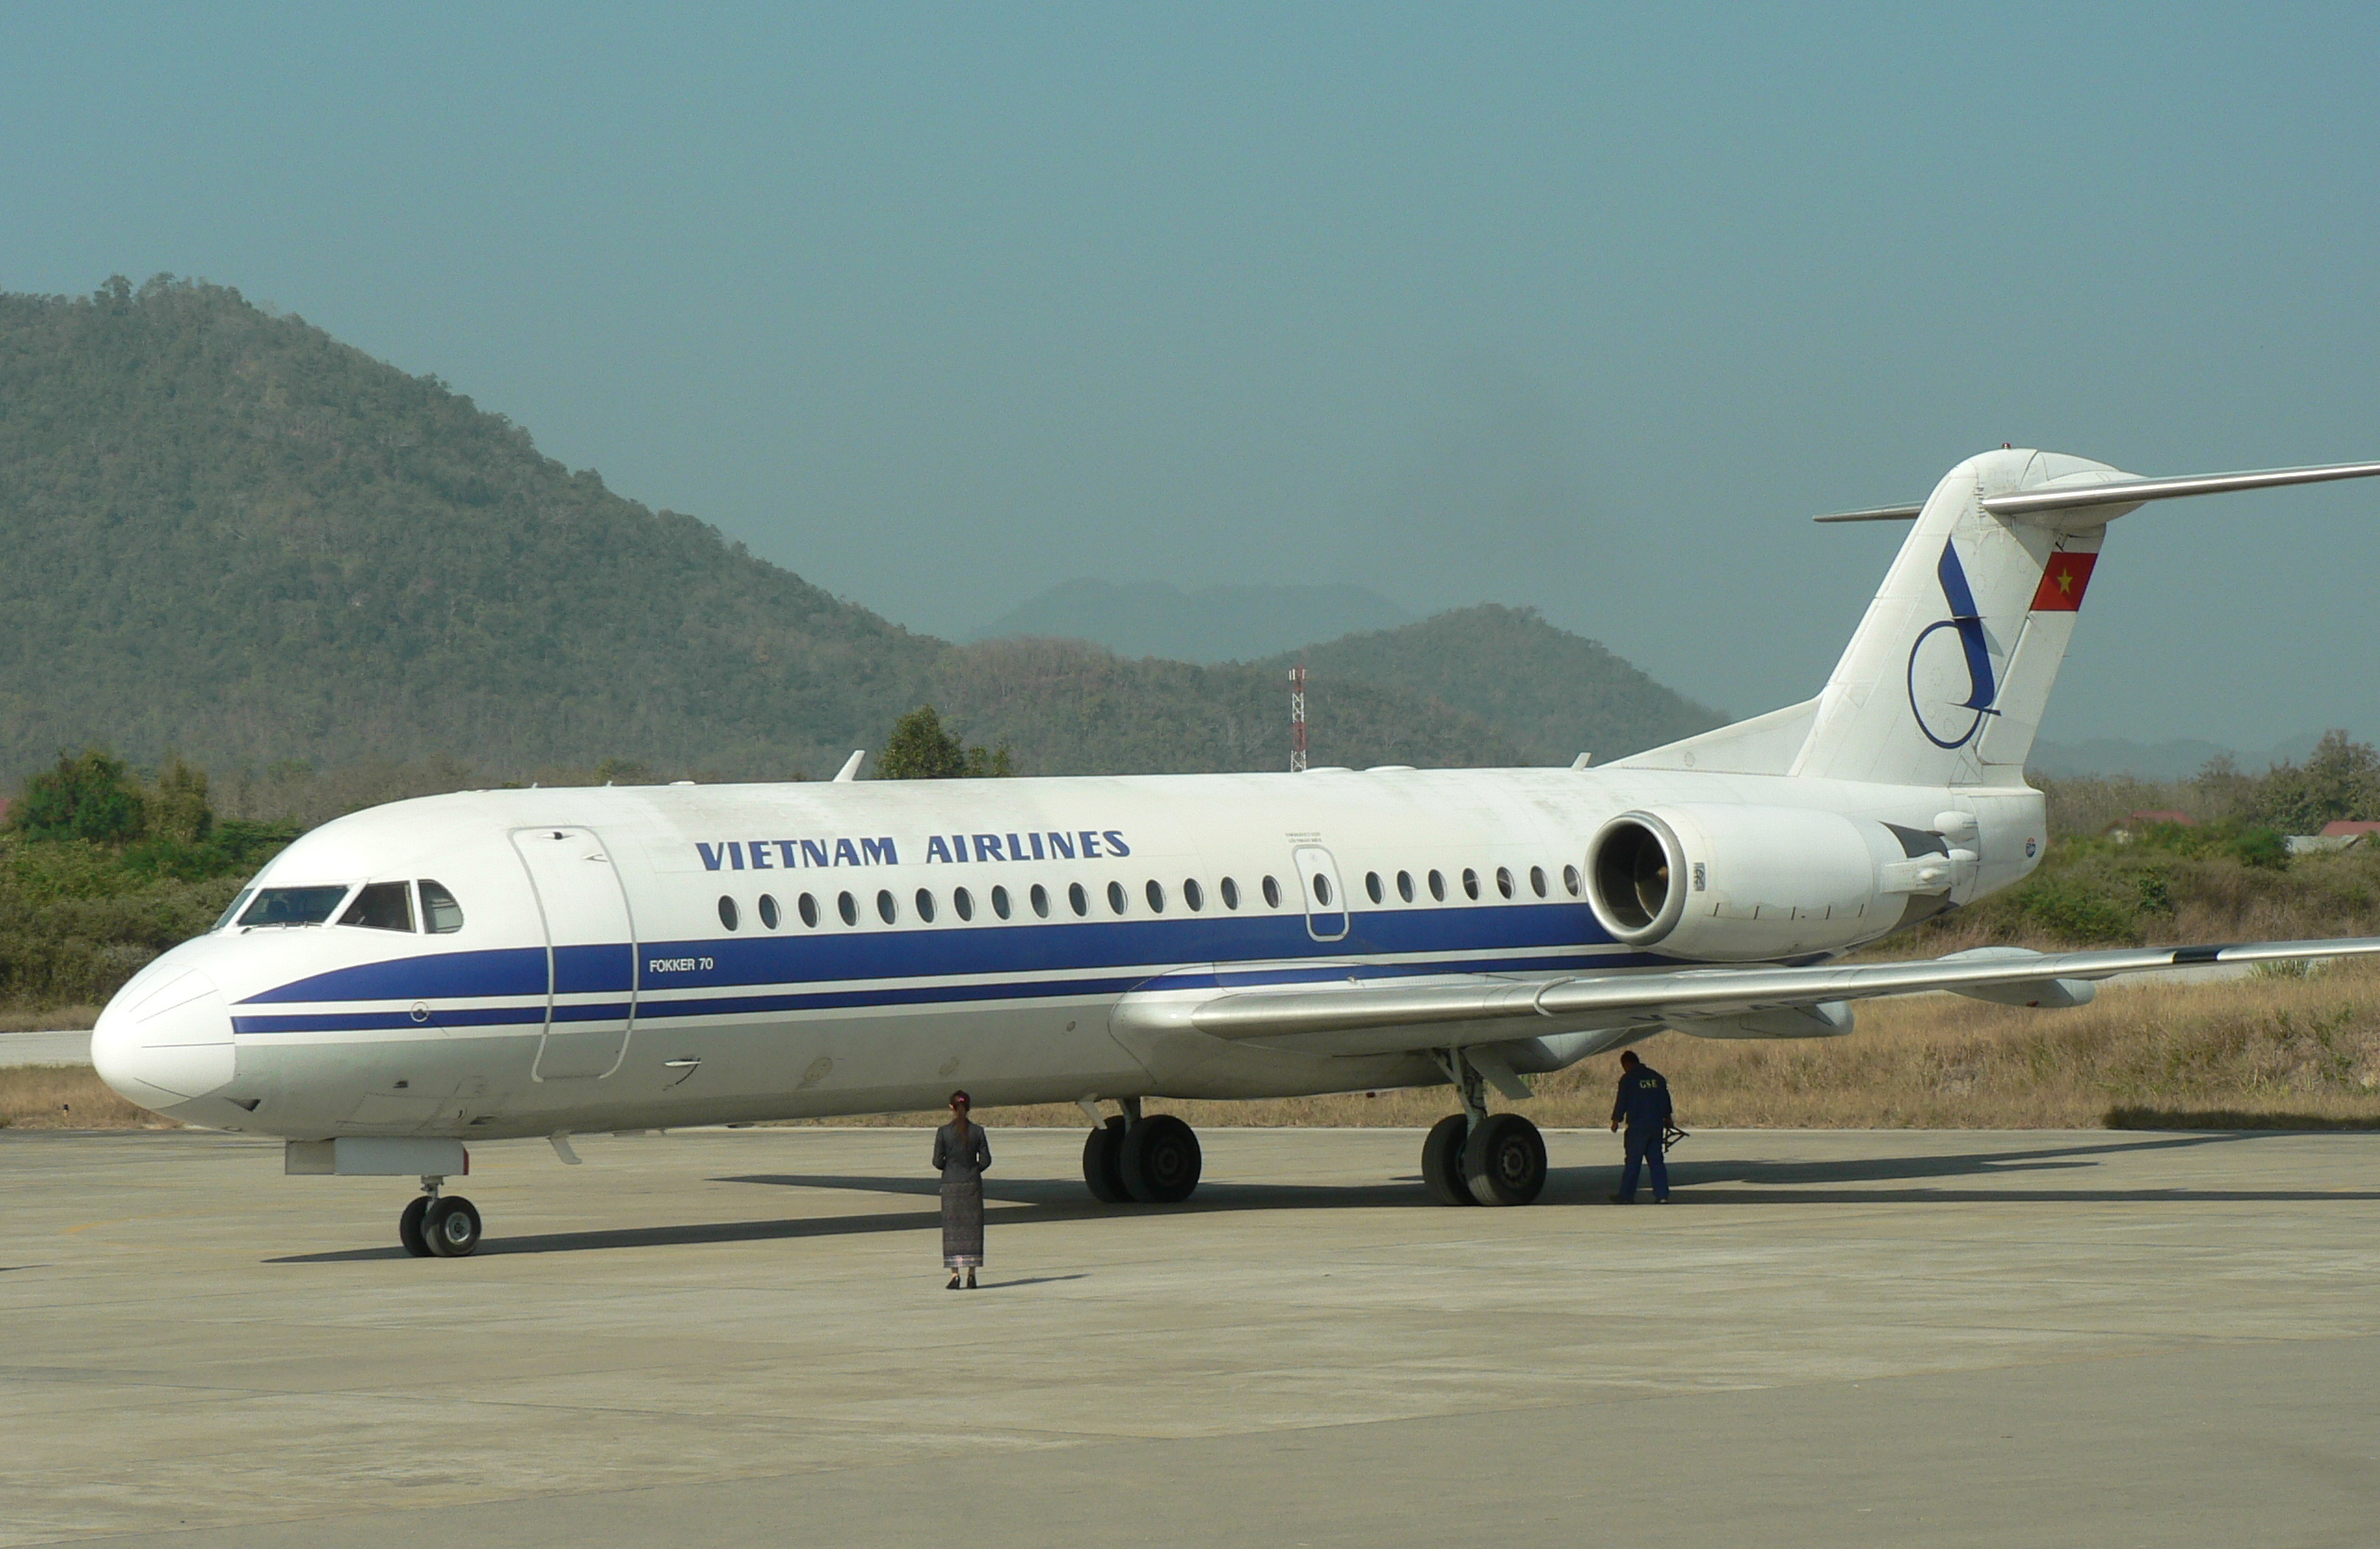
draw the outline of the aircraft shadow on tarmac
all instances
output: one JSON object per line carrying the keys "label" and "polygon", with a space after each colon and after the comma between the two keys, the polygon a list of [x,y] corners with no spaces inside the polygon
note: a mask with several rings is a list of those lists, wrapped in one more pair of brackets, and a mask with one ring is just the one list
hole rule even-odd
{"label": "aircraft shadow on tarmac", "polygon": [[[1672,1158],[1669,1170],[1681,1204],[1709,1205],[2210,1202],[2347,1203],[2380,1199],[2380,1191],[2135,1186],[2077,1187],[1991,1186],[1985,1180],[2089,1170],[2127,1154],[2199,1148],[2269,1137],[2244,1133],[2212,1133],[2057,1145],[2036,1149],[1808,1160]],[[1417,1176],[1354,1185],[1208,1182],[1192,1201],[1171,1206],[1105,1205],[1088,1199],[1073,1178],[986,1179],[993,1223],[1004,1226],[1132,1214],[1423,1206],[1428,1198]],[[795,1239],[930,1229],[939,1221],[936,1207],[786,1219],[605,1229],[485,1238],[480,1256]],[[715,1178],[719,1183],[935,1198],[938,1179],[835,1174],[755,1174]],[[1596,1167],[1552,1169],[1537,1207],[1603,1203],[1619,1175],[1617,1159]],[[403,1256],[394,1246],[274,1258],[278,1264],[342,1263]]]}

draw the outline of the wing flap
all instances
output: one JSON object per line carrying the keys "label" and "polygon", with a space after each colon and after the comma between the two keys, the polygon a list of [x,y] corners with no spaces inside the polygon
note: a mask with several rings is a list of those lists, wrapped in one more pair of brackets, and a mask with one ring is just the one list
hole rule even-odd
{"label": "wing flap", "polygon": [[[1404,1048],[1453,1040],[1464,1023],[1492,1025],[1501,1039],[1530,1037],[1547,1021],[1572,1027],[1739,1017],[1772,1011],[1905,994],[2017,986],[2058,980],[2094,980],[2178,968],[2380,955],[2380,937],[1941,959],[1872,964],[1759,969],[1700,969],[1528,982],[1495,980],[1408,987],[1394,981],[1317,990],[1239,992],[1223,995],[1190,1008],[1185,1021],[1197,1031],[1226,1039],[1264,1039],[1398,1028],[1417,1035]],[[1383,1047],[1383,1039],[1365,1039],[1367,1047]]]}

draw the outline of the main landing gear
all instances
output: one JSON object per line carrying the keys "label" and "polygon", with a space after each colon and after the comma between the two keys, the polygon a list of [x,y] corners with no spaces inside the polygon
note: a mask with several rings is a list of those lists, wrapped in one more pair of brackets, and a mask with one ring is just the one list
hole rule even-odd
{"label": "main landing gear", "polygon": [[472,1254],[482,1239],[482,1220],[476,1209],[467,1198],[441,1195],[443,1177],[423,1176],[422,1194],[408,1204],[399,1217],[399,1239],[405,1251],[412,1256],[464,1257]]}
{"label": "main landing gear", "polygon": [[1442,1119],[1427,1133],[1422,1149],[1421,1167],[1425,1184],[1435,1201],[1448,1205],[1518,1205],[1532,1202],[1541,1191],[1547,1175],[1547,1153],[1539,1129],[1527,1118],[1510,1113],[1490,1115],[1486,1108],[1484,1078],[1462,1050],[1439,1051],[1437,1056],[1454,1085],[1463,1111]]}
{"label": "main landing gear", "polygon": [[1140,1099],[1123,1099],[1124,1115],[1099,1121],[1087,1137],[1083,1156],[1084,1182],[1094,1198],[1104,1203],[1177,1203],[1188,1198],[1197,1185],[1202,1170],[1202,1153],[1193,1128],[1170,1114],[1143,1118]]}

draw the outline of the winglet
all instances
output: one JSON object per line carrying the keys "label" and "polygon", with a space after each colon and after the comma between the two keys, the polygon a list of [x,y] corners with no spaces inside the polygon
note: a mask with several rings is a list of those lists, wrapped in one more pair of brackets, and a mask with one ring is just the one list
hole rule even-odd
{"label": "winglet", "polygon": [[833,779],[833,783],[846,783],[855,781],[861,765],[866,756],[866,749],[855,749]]}

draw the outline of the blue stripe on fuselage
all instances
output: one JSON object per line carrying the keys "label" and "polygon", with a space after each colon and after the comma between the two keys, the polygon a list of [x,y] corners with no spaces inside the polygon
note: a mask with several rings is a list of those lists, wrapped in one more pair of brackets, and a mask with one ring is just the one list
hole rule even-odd
{"label": "blue stripe on fuselage", "polygon": [[[1307,933],[1303,915],[1215,916],[753,936],[641,944],[632,954],[625,944],[562,947],[555,954],[556,993],[617,993],[734,986],[821,985],[848,981],[1086,972],[1178,962],[1271,961],[1608,945],[1610,939],[1583,903],[1356,913],[1346,939],[1318,943]],[[240,1004],[545,997],[549,990],[543,947],[430,954],[332,971],[248,996]],[[709,958],[711,969],[631,975],[644,963]]]}
{"label": "blue stripe on fuselage", "polygon": [[[632,1009],[640,1026],[675,1018],[1010,1000],[1107,997],[1143,986],[1166,989],[1234,988],[1345,983],[1350,964],[1343,960],[1304,967],[1197,970],[1151,973],[1144,968],[1121,976],[963,983],[639,1000]],[[1674,960],[1644,954],[1591,953],[1579,955],[1360,965],[1367,979],[1491,973],[1551,973],[1676,965]],[[405,1010],[355,1013],[307,1013],[234,1017],[236,1033],[258,1034],[405,1028],[418,1026]],[[542,1003],[524,1007],[434,1010],[427,1026],[454,1027],[512,1025],[542,1028],[545,1008]],[[555,1006],[556,1022],[625,1020],[632,1011],[628,1001]]]}

